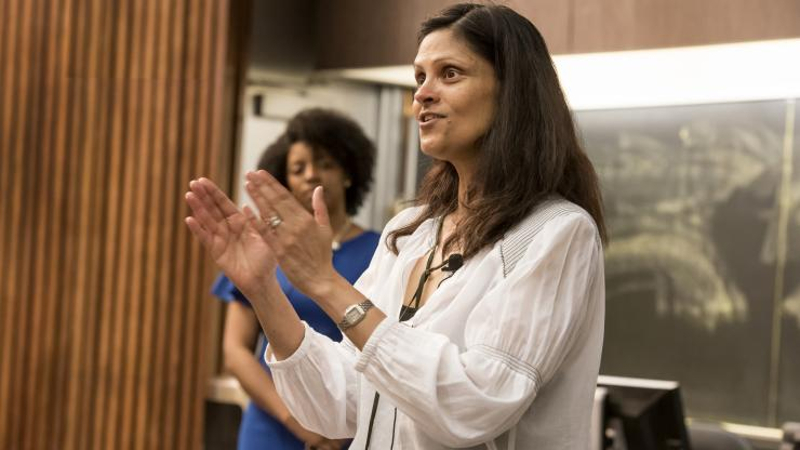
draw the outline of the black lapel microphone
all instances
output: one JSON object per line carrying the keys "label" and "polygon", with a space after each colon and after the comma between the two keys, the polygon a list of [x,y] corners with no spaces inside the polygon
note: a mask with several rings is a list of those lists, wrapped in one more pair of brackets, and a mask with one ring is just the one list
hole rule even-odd
{"label": "black lapel microphone", "polygon": [[446,261],[446,266],[442,270],[449,272],[454,272],[464,265],[464,260],[462,254],[451,254]]}
{"label": "black lapel microphone", "polygon": [[464,261],[462,254],[452,254],[439,265],[431,267],[425,270],[426,274],[426,278],[434,271],[440,269],[447,272],[454,272],[463,266]]}

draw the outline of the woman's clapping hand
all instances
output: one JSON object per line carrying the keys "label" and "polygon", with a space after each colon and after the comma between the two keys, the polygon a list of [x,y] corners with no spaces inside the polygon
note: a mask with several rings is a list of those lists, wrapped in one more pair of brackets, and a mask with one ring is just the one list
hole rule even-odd
{"label": "woman's clapping hand", "polygon": [[205,178],[190,181],[190,191],[184,196],[193,213],[184,220],[195,236],[197,236],[220,268],[246,296],[260,289],[274,277],[277,261],[262,235],[267,232],[267,225],[260,221],[250,209],[239,210],[231,200],[211,181]]}
{"label": "woman's clapping hand", "polygon": [[258,208],[263,221],[269,225],[261,229],[264,239],[275,255],[284,273],[295,287],[312,298],[318,299],[321,293],[339,276],[332,264],[332,232],[321,186],[315,189],[312,200],[313,215],[304,209],[289,191],[264,170],[256,172],[250,172],[246,175],[248,192]]}

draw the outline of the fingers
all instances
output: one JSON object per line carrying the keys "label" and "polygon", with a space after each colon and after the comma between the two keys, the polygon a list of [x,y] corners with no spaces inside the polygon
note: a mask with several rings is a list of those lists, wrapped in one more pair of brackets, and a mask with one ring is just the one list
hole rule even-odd
{"label": "fingers", "polygon": [[262,237],[267,244],[269,246],[274,249],[277,248],[277,244],[275,230],[256,215],[254,211],[248,206],[243,206],[244,214],[250,226],[252,226]]}
{"label": "fingers", "polygon": [[192,233],[200,240],[203,245],[207,247],[211,245],[212,239],[211,235],[205,230],[202,227],[193,217],[185,217],[185,222]]}
{"label": "fingers", "polygon": [[201,178],[195,182],[190,183],[190,187],[195,184],[201,187],[209,198],[213,201],[222,217],[225,218],[238,213],[239,211],[235,204],[210,180],[206,178]]}
{"label": "fingers", "polygon": [[222,232],[222,224],[225,219],[221,217],[215,218],[213,214],[210,210],[215,210],[214,205],[210,205],[206,202],[203,201],[202,197],[198,195],[193,191],[186,194],[185,197],[187,203],[192,211],[192,218],[194,222],[206,232],[216,234]]}
{"label": "fingers", "polygon": [[243,209],[244,214],[248,222],[259,234],[263,236],[269,232],[270,230],[264,221],[259,218],[249,206],[244,206]]}
{"label": "fingers", "polygon": [[318,186],[314,191],[312,197],[312,206],[317,224],[324,227],[330,227],[330,221],[327,208],[324,199],[324,192],[322,186]]}
{"label": "fingers", "polygon": [[[291,193],[274,178],[264,170],[260,170],[256,172],[249,172],[246,177],[248,181],[247,188],[251,196],[256,201],[256,197],[260,197],[260,204],[257,200],[257,205],[263,216],[269,217],[267,214],[271,215],[276,214],[285,219],[291,217],[302,214],[306,212]],[[263,205],[267,210],[262,209]]]}
{"label": "fingers", "polygon": [[277,214],[270,203],[257,187],[254,186],[253,182],[247,181],[245,187],[246,187],[258,210],[259,214],[258,214],[263,220],[268,221],[269,219]]}
{"label": "fingers", "polygon": [[246,174],[246,180],[245,187],[256,206],[262,219],[267,219],[275,214],[271,204],[260,188],[260,182],[256,181],[253,171]]}
{"label": "fingers", "polygon": [[[220,221],[224,220],[224,216],[208,191],[199,180],[192,180],[189,184],[190,194],[193,194],[195,199],[195,204],[202,206],[215,221]],[[191,203],[190,206],[193,206],[193,210],[197,210]],[[187,195],[187,201],[189,201],[188,193]]]}

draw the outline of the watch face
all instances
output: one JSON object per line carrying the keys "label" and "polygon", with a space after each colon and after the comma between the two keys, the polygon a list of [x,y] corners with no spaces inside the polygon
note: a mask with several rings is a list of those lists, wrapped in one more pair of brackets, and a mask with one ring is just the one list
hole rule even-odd
{"label": "watch face", "polygon": [[358,319],[362,315],[364,314],[363,308],[359,305],[354,305],[346,310],[344,319],[348,322],[352,322]]}

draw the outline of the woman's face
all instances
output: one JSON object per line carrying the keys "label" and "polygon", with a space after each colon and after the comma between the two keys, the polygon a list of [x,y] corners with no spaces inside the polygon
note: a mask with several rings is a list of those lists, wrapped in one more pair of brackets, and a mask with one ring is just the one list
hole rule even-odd
{"label": "woman's face", "polygon": [[346,210],[345,199],[345,192],[350,182],[342,167],[326,151],[319,149],[315,152],[306,142],[300,141],[295,143],[290,147],[286,161],[287,184],[290,191],[308,211],[312,211],[311,197],[316,186],[323,186],[326,205],[329,211],[334,210]]}
{"label": "woman's face", "polygon": [[450,162],[471,161],[478,155],[477,141],[488,131],[495,113],[497,82],[493,67],[489,62],[471,50],[464,40],[458,37],[448,28],[429,33],[420,44],[414,63],[415,74],[418,88],[414,96],[413,111],[419,123],[421,148],[424,153],[432,157]]}

